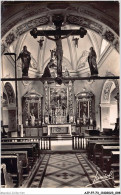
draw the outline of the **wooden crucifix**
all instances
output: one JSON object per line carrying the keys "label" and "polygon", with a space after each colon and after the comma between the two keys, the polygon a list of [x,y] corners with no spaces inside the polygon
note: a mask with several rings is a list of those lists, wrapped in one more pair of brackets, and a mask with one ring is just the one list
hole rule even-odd
{"label": "wooden crucifix", "polygon": [[[37,30],[37,28],[34,28],[34,29],[30,31],[30,34],[35,38],[37,38],[37,36],[44,36],[49,39],[53,41],[55,41],[56,45],[56,51],[57,67],[57,77],[62,77],[62,64],[63,54],[62,43],[62,39],[64,39],[70,36],[71,35],[78,35],[82,38],[86,35],[87,31],[87,30],[82,27],[80,27],[80,29],[76,30],[78,29],[65,30],[61,30],[62,25],[64,21],[64,17],[63,15],[59,15],[55,14],[52,18],[52,22],[53,22],[56,28],[56,30]],[[53,36],[55,38],[53,38],[49,36]]]}

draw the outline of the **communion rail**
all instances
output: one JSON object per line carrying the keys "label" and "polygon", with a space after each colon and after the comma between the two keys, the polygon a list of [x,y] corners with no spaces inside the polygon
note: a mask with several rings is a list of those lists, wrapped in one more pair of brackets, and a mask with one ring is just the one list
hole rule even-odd
{"label": "communion rail", "polygon": [[83,136],[72,136],[72,149],[76,149],[74,150],[81,149],[86,149],[85,137]]}

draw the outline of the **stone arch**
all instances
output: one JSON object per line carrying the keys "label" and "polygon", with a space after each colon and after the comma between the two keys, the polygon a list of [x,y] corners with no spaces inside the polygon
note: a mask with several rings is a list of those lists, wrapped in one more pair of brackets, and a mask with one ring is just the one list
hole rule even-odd
{"label": "stone arch", "polygon": [[[113,79],[112,80],[108,80],[108,78],[104,83],[102,90],[101,97],[101,101],[100,105],[101,109],[101,130],[102,132],[103,128],[109,128],[114,129],[114,125],[118,116],[118,103],[115,101],[112,105],[111,98],[112,91],[113,93],[115,89],[115,94],[116,96],[119,92],[119,86],[118,81]],[[112,73],[108,73],[107,75],[109,76],[110,75],[111,77]],[[112,114],[113,116],[113,121],[115,122],[112,122]],[[113,106],[114,110],[112,108]],[[113,115],[112,113],[113,110]]]}
{"label": "stone arch", "polygon": [[6,82],[4,86],[8,99],[8,104],[10,105],[11,104],[15,104],[15,94],[12,86],[11,83],[7,82]]}
{"label": "stone arch", "polygon": [[3,86],[3,99],[1,100],[7,99],[7,101],[5,105],[3,101],[2,110],[1,117],[2,115],[1,120],[3,121],[3,125],[6,125],[6,131],[8,134],[8,136],[12,136],[12,132],[14,135],[14,132],[16,137],[17,133],[17,121],[16,106],[16,102],[14,90],[12,84],[8,82],[6,82]]}

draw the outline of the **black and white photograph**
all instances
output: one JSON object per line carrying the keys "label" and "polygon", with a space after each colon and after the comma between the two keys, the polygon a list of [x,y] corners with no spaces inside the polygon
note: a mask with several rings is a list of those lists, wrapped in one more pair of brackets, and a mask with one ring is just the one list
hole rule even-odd
{"label": "black and white photograph", "polygon": [[16,1],[1,1],[1,190],[4,195],[7,189],[19,191],[24,194],[24,190],[29,190],[31,195],[33,189],[35,195],[40,190],[45,189],[48,195],[52,188],[56,190],[56,194],[63,190],[63,195],[67,189],[76,193],[79,189],[81,194],[93,194],[95,189],[104,191],[111,192],[115,191],[120,195],[120,106],[120,32],[119,20],[120,16],[120,1]]}

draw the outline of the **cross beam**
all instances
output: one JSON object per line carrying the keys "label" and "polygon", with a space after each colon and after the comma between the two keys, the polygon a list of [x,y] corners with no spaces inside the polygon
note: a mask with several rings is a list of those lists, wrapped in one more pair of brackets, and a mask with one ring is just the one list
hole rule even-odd
{"label": "cross beam", "polygon": [[59,29],[55,30],[37,30],[37,28],[34,28],[34,29],[30,31],[31,36],[34,36],[32,37],[37,38],[37,36],[66,36],[70,35],[68,36],[72,35],[75,36],[73,35],[78,35],[82,38],[86,35],[87,31],[87,30],[82,27],[79,29],[65,30],[60,30],[62,29],[57,30]]}
{"label": "cross beam", "polygon": [[[116,79],[120,79],[120,77],[118,76],[107,76],[103,77],[105,76],[101,77],[97,76],[97,77],[95,76],[91,76],[93,77],[69,77],[65,78],[65,77],[60,78],[64,81],[74,80],[72,81],[81,80],[89,80],[87,81],[94,80],[104,80],[109,79],[113,80]],[[51,77],[46,78],[48,77],[44,78],[40,77],[34,78],[24,77],[26,78],[22,77],[24,78],[1,78],[1,81],[17,81],[15,80],[20,81],[53,81],[56,79],[54,78],[49,78]]]}

